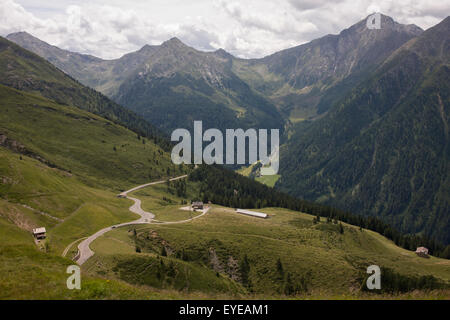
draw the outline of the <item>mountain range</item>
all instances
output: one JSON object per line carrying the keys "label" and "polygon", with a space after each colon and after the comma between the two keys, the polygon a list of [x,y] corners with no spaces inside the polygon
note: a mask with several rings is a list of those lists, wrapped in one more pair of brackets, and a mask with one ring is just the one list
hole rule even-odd
{"label": "mountain range", "polygon": [[232,56],[221,51],[204,53],[187,46],[175,37],[158,46],[145,46],[138,51],[126,55],[116,60],[103,60],[90,56],[68,52],[47,44],[24,32],[9,35],[8,39],[40,55],[87,86],[92,87],[107,95],[115,101],[136,112],[151,123],[167,132],[180,128],[192,129],[193,120],[202,120],[205,127],[221,128],[283,128],[283,120],[274,105],[252,89],[232,71]]}
{"label": "mountain range", "polygon": [[[170,145],[166,136],[173,124],[151,124],[140,115],[81,82],[38,55],[0,36],[0,278],[0,299],[231,299],[342,298],[361,299],[406,298],[448,298],[450,282],[450,248],[420,235],[427,232],[437,237],[446,235],[448,184],[448,19],[435,27],[413,37],[368,69],[334,78],[328,90],[343,95],[320,114],[319,105],[311,108],[315,115],[305,120],[291,121],[282,107],[259,86],[236,71],[236,62],[250,70],[262,70],[253,62],[235,58],[221,50],[211,53],[192,52],[186,58],[182,53],[187,47],[174,38],[161,47],[148,47],[144,50],[165,50],[166,56],[154,61],[144,79],[134,78],[136,87],[143,96],[154,82],[170,96],[173,77],[209,101],[229,93],[234,102],[247,101],[245,116],[231,119],[236,126],[265,122],[274,105],[277,116],[270,119],[270,126],[280,119],[285,129],[281,157],[281,176],[274,189],[244,176],[244,172],[257,177],[258,163],[237,172],[215,165],[175,165],[171,162]],[[86,247],[95,254],[82,263],[82,290],[68,290],[67,270]],[[365,292],[368,265],[382,266],[383,288],[376,292]],[[93,64],[103,63],[101,59],[65,52],[70,68],[72,58],[79,72],[85,60]],[[203,212],[185,210],[189,202],[201,200],[209,207]],[[267,214],[263,219],[237,213],[233,208],[246,208]],[[321,100],[332,95],[319,81],[314,84]],[[268,103],[263,111],[245,99],[249,96]],[[46,239],[34,239],[32,229],[46,227]],[[419,245],[429,248],[430,254],[426,260],[414,252]],[[137,208],[148,213],[137,226]],[[393,223],[417,235],[403,234],[394,228]],[[216,80],[202,77],[207,69],[217,76]],[[218,125],[212,111],[203,116]],[[304,201],[279,190],[316,201]],[[215,91],[212,96],[205,95],[206,86]],[[186,109],[180,116],[197,116]],[[338,209],[318,202],[332,204],[353,212]],[[343,84],[354,81],[357,85],[348,87]],[[410,203],[404,211],[403,202]],[[220,65],[226,59],[229,66]]]}
{"label": "mountain range", "polygon": [[415,25],[401,25],[388,16],[381,15],[381,29],[367,29],[366,18],[336,35],[328,35],[299,46],[278,52],[260,59],[242,59],[234,57],[221,49],[214,52],[201,52],[173,38],[158,46],[145,46],[116,60],[107,60],[59,49],[23,32],[9,35],[8,39],[41,56],[85,85],[96,89],[167,133],[176,128],[191,128],[194,120],[203,120],[204,127],[227,128],[281,128],[283,133],[280,168],[281,177],[274,186],[298,197],[329,204],[360,214],[380,217],[405,232],[428,234],[445,243],[450,243],[448,160],[448,74],[449,18],[425,32]]}

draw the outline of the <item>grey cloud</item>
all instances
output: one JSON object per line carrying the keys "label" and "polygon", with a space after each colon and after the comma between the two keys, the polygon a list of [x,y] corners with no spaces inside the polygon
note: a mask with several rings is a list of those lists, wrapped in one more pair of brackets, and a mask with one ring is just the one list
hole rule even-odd
{"label": "grey cloud", "polygon": [[218,43],[219,40],[216,34],[207,31],[203,29],[198,28],[194,26],[190,25],[191,26],[182,26],[179,35],[180,39],[187,44],[196,48],[202,50],[208,51],[217,49],[210,44],[214,43]]}
{"label": "grey cloud", "polygon": [[295,8],[299,10],[304,10],[315,9],[320,7],[327,3],[327,1],[325,0],[289,0],[288,2]]}
{"label": "grey cloud", "polygon": [[[175,35],[187,44],[201,50],[213,50],[220,47],[237,56],[250,58],[259,57],[312,40],[330,33],[337,33],[364,18],[376,5],[384,13],[391,16],[400,23],[414,23],[425,29],[442,20],[450,10],[450,1],[384,0],[363,0],[359,1],[349,0],[328,1],[322,0],[275,0],[271,1],[249,0],[244,1],[230,0],[203,1],[195,5],[188,3],[172,0],[146,2],[140,1],[134,4],[124,0],[115,0],[112,5],[106,5],[104,0],[81,1],[77,6],[69,5],[72,1],[62,0],[56,4],[43,3],[41,10],[32,9],[40,7],[37,0],[0,0],[0,35],[18,31],[27,31],[47,42],[70,50],[91,54],[105,58],[116,58],[124,54],[138,49],[146,44],[159,44]],[[16,2],[26,3],[30,12]],[[149,19],[158,15],[162,16],[160,20]],[[46,11],[45,18],[36,16],[41,14]],[[177,10],[179,16],[173,17]]]}

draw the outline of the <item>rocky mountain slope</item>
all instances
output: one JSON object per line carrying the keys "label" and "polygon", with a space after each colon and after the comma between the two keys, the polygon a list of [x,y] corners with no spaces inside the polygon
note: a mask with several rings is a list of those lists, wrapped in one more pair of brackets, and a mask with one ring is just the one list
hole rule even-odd
{"label": "rocky mountain slope", "polygon": [[282,154],[281,165],[281,177],[277,186],[294,194],[314,200],[330,203],[351,211],[378,216],[407,232],[423,232],[434,236],[446,243],[450,243],[450,219],[449,215],[450,185],[449,137],[450,75],[450,17],[406,44],[394,53],[367,79],[334,105],[328,114],[321,119],[299,127]]}
{"label": "rocky mountain slope", "polygon": [[9,35],[8,39],[40,55],[83,83],[102,92],[121,104],[138,113],[152,123],[168,132],[176,128],[191,128],[194,120],[203,120],[205,127],[228,128],[247,128],[251,127],[266,128],[283,128],[283,121],[275,106],[254,91],[231,70],[232,56],[221,50],[208,53],[199,51],[187,46],[175,37],[158,46],[145,46],[138,51],[130,53],[116,60],[103,60],[86,55],[71,52],[54,47],[24,32]]}
{"label": "rocky mountain slope", "polygon": [[245,80],[255,89],[277,105],[280,110],[289,118],[295,122],[301,120],[311,118],[328,110],[332,102],[341,97],[392,53],[407,41],[421,34],[422,30],[414,25],[405,25],[397,23],[390,17],[381,14],[381,29],[368,29],[364,19],[335,35],[328,35],[305,44],[278,52],[261,59],[249,60],[236,60],[234,66],[238,75]]}

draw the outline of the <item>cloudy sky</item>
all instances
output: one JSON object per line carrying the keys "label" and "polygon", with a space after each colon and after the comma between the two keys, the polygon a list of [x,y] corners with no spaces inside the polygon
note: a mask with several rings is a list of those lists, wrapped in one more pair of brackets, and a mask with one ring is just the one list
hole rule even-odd
{"label": "cloudy sky", "polygon": [[425,29],[430,27],[444,19],[450,10],[450,0],[398,0],[394,1],[348,0],[325,1],[321,0],[176,0],[83,0],[79,1],[65,0],[50,1],[28,0],[0,0],[0,35],[4,36],[12,32],[26,31],[51,44],[73,51],[92,54],[107,59],[117,58],[128,52],[136,50],[146,44],[158,44],[172,37],[176,36],[189,45],[201,50],[213,50],[222,48],[239,57],[261,57],[279,50],[300,44],[330,33],[336,33],[366,17],[370,13],[379,11],[392,17],[400,23],[413,23]]}

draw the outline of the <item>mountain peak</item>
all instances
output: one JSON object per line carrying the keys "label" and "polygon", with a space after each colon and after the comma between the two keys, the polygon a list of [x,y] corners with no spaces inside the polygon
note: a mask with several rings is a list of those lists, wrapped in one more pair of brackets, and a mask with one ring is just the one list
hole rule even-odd
{"label": "mountain peak", "polygon": [[[142,47],[142,48],[137,51],[137,52],[142,53],[147,52],[151,52],[157,48],[157,46],[146,44]],[[125,55],[131,54],[129,53]],[[133,53],[134,52],[130,53],[133,54]]]}
{"label": "mountain peak", "polygon": [[25,31],[21,31],[19,32],[12,33],[7,35],[6,38],[11,41],[16,42],[16,40],[20,40],[29,42],[42,43],[46,43],[36,37]]}
{"label": "mountain peak", "polygon": [[31,36],[32,38],[31,34],[30,34],[25,31],[21,31],[17,32],[11,33],[7,35],[7,39],[9,37],[24,36]]}
{"label": "mountain peak", "polygon": [[7,35],[7,37],[22,36],[32,36],[32,35],[25,31],[20,31],[18,32],[14,32]]}
{"label": "mountain peak", "polygon": [[391,17],[382,13],[374,13],[370,14],[360,21],[353,25],[348,28],[341,31],[340,36],[350,32],[362,33],[365,32],[372,32],[378,29],[367,29],[367,22],[370,17],[375,14],[380,14],[380,32],[384,33],[393,31],[400,32],[405,32],[414,36],[420,35],[424,30],[416,25],[412,24],[402,24],[397,22]]}
{"label": "mountain peak", "polygon": [[233,56],[222,48],[220,48],[217,50],[213,52],[218,56],[222,57],[223,58],[232,58]]}
{"label": "mountain peak", "polygon": [[20,32],[12,33],[6,36],[6,39],[17,44],[18,45],[37,54],[41,56],[46,56],[44,52],[52,52],[53,55],[57,53],[64,52],[64,54],[68,54],[64,50],[50,44],[40,39],[25,31]]}
{"label": "mountain peak", "polygon": [[167,41],[176,43],[179,42],[177,43],[182,43],[180,39],[176,37],[173,37],[168,40]]}
{"label": "mountain peak", "polygon": [[176,37],[173,37],[168,40],[163,42],[162,45],[162,46],[177,47],[187,47],[181,40]]}

